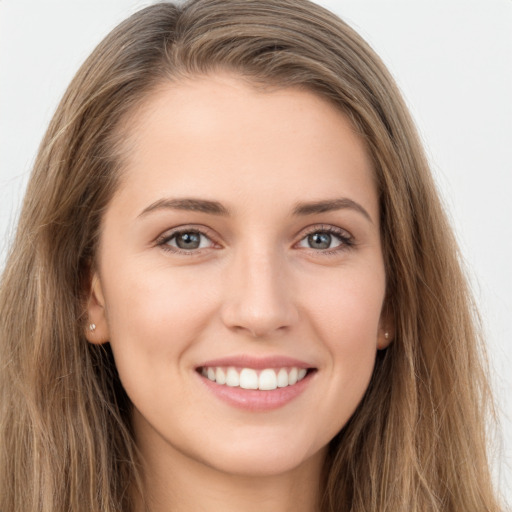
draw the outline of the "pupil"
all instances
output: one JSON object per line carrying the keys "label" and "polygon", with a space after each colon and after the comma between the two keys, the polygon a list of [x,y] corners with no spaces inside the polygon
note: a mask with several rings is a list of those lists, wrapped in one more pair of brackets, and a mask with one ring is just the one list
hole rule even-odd
{"label": "pupil", "polygon": [[326,249],[330,247],[331,243],[331,235],[327,233],[315,233],[308,236],[308,242],[312,248],[321,249]]}
{"label": "pupil", "polygon": [[183,233],[178,236],[176,240],[176,243],[179,248],[186,249],[195,249],[199,247],[200,243],[200,235],[197,233],[190,232],[192,233]]}

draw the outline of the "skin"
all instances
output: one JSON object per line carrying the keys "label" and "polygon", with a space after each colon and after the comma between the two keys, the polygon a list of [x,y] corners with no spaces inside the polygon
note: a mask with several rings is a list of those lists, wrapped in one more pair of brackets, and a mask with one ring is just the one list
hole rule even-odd
{"label": "skin", "polygon": [[[210,510],[311,511],[318,509],[320,476],[327,444],[352,415],[368,386],[377,350],[388,345],[384,333],[393,328],[381,313],[385,294],[385,273],[379,233],[378,200],[371,161],[362,141],[344,115],[321,97],[300,89],[258,90],[235,76],[219,74],[161,86],[127,125],[127,157],[121,183],[104,216],[96,271],[93,276],[88,312],[97,329],[86,334],[91,344],[110,341],[122,382],[134,405],[133,422],[137,442],[145,461],[145,480],[152,511]],[[205,386],[196,368],[206,361],[234,355],[261,357],[276,355],[296,358],[315,368],[303,392],[285,406],[269,411],[248,411],[223,402]],[[218,202],[228,213],[223,215],[164,206],[161,200],[191,198]],[[178,253],[173,230],[204,230],[200,248]],[[298,204],[343,199],[340,207],[322,212],[293,213]],[[326,229],[334,229],[328,249],[311,247],[309,233],[325,234]]]}

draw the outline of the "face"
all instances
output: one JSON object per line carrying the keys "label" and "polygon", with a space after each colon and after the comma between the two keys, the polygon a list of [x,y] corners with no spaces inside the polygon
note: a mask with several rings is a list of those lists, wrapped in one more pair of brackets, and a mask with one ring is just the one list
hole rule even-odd
{"label": "face", "polygon": [[381,314],[385,292],[385,274],[379,234],[378,202],[371,161],[359,136],[355,133],[345,116],[322,98],[297,88],[261,92],[235,77],[216,75],[163,86],[131,121],[127,136],[127,157],[119,188],[104,215],[96,272],[93,277],[88,317],[98,327],[87,335],[91,343],[110,341],[122,383],[132,402],[135,433],[142,450],[163,459],[177,457],[233,474],[274,474],[291,470],[323,456],[325,446],[350,418],[368,386],[377,350],[385,346],[386,320]]}

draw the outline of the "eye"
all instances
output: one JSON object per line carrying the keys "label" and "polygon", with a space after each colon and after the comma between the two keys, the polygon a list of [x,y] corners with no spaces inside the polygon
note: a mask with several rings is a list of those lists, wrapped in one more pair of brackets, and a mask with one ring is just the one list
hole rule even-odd
{"label": "eye", "polygon": [[188,229],[186,230],[176,231],[170,234],[166,234],[162,239],[157,242],[158,245],[167,250],[178,252],[191,252],[207,248],[213,247],[214,244],[210,238],[205,234],[197,230]]}
{"label": "eye", "polygon": [[341,229],[332,227],[322,227],[312,231],[299,241],[298,247],[323,251],[343,249],[352,246],[353,244],[352,238],[349,233]]}
{"label": "eye", "polygon": [[309,235],[306,237],[307,243],[310,248],[319,249],[327,249],[331,248],[331,245],[333,241],[333,236],[329,233],[322,232],[318,232]]}

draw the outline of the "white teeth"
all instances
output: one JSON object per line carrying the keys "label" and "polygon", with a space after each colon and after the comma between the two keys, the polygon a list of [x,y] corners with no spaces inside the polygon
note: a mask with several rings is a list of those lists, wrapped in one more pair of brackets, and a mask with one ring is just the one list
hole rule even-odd
{"label": "white teeth", "polygon": [[278,373],[277,376],[277,386],[280,387],[287,387],[289,382],[288,381],[288,373],[286,369],[285,368],[281,368]]}
{"label": "white teeth", "polygon": [[304,368],[290,367],[292,368],[281,368],[277,370],[270,368],[259,371],[251,368],[243,368],[239,371],[234,367],[202,367],[201,374],[210,380],[220,385],[226,385],[232,387],[239,387],[245,389],[258,390],[273,390],[293,385],[304,378],[307,374],[307,370]]}
{"label": "white teeth", "polygon": [[244,389],[258,389],[258,376],[255,370],[247,368],[244,368],[240,373],[240,387]]}
{"label": "white teeth", "polygon": [[260,373],[259,378],[259,383],[258,388],[261,390],[273,390],[277,388],[277,377],[275,371],[271,369],[265,369]]}
{"label": "white teeth", "polygon": [[215,381],[219,384],[225,384],[226,382],[226,374],[223,369],[219,367],[219,368],[216,369],[215,376]]}
{"label": "white teeth", "polygon": [[227,370],[226,379],[226,385],[231,387],[235,387],[239,386],[240,382],[240,379],[239,374],[235,368],[231,367],[230,366]]}

